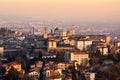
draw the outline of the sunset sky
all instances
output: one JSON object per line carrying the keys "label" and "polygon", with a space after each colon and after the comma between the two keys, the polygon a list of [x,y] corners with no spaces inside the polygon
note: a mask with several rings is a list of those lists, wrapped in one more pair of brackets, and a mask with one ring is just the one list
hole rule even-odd
{"label": "sunset sky", "polygon": [[120,0],[0,0],[0,15],[15,16],[24,16],[29,17],[42,19],[47,20],[59,20],[72,21],[76,21],[97,22],[119,22],[120,20]]}

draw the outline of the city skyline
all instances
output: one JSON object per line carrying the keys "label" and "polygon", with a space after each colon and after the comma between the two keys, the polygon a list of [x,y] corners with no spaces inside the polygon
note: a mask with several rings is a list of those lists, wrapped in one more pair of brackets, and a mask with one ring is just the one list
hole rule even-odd
{"label": "city skyline", "polygon": [[0,15],[15,16],[23,16],[27,17],[36,18],[42,20],[55,20],[62,21],[60,20],[67,22],[91,22],[96,23],[100,22],[107,23],[119,23],[120,19],[120,8],[120,1],[118,0],[0,0]]}

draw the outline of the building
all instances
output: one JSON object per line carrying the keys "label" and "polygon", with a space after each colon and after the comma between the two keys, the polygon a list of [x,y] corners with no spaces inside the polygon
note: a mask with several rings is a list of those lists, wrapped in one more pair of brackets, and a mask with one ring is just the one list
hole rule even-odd
{"label": "building", "polygon": [[71,35],[75,35],[75,25],[72,25]]}
{"label": "building", "polygon": [[105,40],[107,44],[110,44],[111,39],[109,35],[106,35],[106,40]]}
{"label": "building", "polygon": [[109,53],[108,52],[108,48],[106,47],[101,47],[100,50],[101,54],[104,55],[108,55]]}
{"label": "building", "polygon": [[40,72],[38,71],[37,71],[33,70],[35,71],[30,71],[28,74],[30,77],[34,79],[34,78],[38,78],[38,80],[40,76]]}
{"label": "building", "polygon": [[95,73],[86,72],[84,75],[85,75],[85,79],[88,80],[95,80]]}
{"label": "building", "polygon": [[120,41],[118,42],[117,43],[117,47],[120,47]]}
{"label": "building", "polygon": [[48,30],[46,26],[44,29],[44,34],[43,35],[44,39],[48,38]]}
{"label": "building", "polygon": [[75,61],[75,65],[76,64],[82,65],[80,64],[84,65],[88,63],[89,57],[88,53],[84,52],[73,52],[71,53],[70,54],[70,61]]}
{"label": "building", "polygon": [[60,34],[61,37],[66,37],[67,36],[67,32],[65,31],[61,31]]}
{"label": "building", "polygon": [[82,51],[87,50],[89,49],[92,44],[92,41],[86,40],[80,40],[76,42],[76,48]]}
{"label": "building", "polygon": [[45,71],[45,74],[46,78],[54,77],[58,77],[62,76],[62,69],[58,69],[52,70],[54,69],[49,69]]}
{"label": "building", "polygon": [[111,40],[110,35],[89,35],[87,36],[91,39],[89,40],[96,41],[101,41],[106,43],[109,44]]}
{"label": "building", "polygon": [[57,66],[58,69],[66,70],[64,69],[66,68],[65,63],[58,63]]}
{"label": "building", "polygon": [[57,44],[55,40],[48,40],[48,48],[56,48]]}
{"label": "building", "polygon": [[0,56],[3,56],[4,51],[4,47],[0,47]]}

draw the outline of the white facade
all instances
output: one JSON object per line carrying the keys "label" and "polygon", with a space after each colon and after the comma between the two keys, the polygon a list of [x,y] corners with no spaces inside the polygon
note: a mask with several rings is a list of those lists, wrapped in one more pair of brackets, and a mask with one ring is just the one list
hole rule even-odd
{"label": "white facade", "polygon": [[88,41],[80,40],[82,41],[77,41],[76,44],[76,48],[80,50],[86,50],[92,45],[92,41]]}

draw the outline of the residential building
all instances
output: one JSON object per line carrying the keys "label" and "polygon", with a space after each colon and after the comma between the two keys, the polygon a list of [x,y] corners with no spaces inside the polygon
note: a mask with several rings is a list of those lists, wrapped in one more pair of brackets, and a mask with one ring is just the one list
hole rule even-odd
{"label": "residential building", "polygon": [[79,64],[79,65],[83,64],[84,65],[85,63],[86,65],[89,59],[89,54],[85,52],[73,52],[71,53],[70,54],[70,59],[71,61],[75,61],[75,64]]}
{"label": "residential building", "polygon": [[38,78],[38,80],[40,76],[40,72],[35,70],[31,71],[27,74],[32,78]]}
{"label": "residential building", "polygon": [[65,70],[65,63],[58,63],[57,66],[58,70],[59,69]]}
{"label": "residential building", "polygon": [[89,49],[92,44],[92,41],[88,40],[80,40],[76,42],[76,48],[82,51],[87,50]]}
{"label": "residential building", "polygon": [[57,44],[55,40],[49,40],[48,43],[48,48],[56,48],[56,44]]}
{"label": "residential building", "polygon": [[99,47],[99,48],[101,55],[108,55],[109,54],[108,49],[108,47]]}

